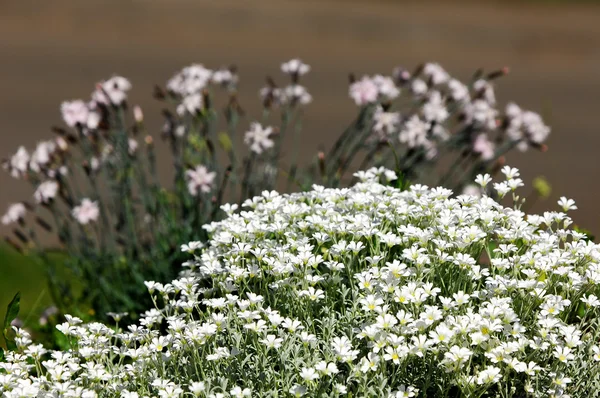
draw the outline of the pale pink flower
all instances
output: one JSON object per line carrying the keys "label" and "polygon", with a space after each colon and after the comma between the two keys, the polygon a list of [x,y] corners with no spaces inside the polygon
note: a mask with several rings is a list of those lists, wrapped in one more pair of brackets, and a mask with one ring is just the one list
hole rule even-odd
{"label": "pale pink flower", "polygon": [[72,215],[79,223],[83,225],[87,225],[91,221],[95,222],[98,218],[99,214],[99,208],[98,203],[87,198],[82,199],[81,206],[77,206],[72,209]]}
{"label": "pale pink flower", "polygon": [[84,101],[80,100],[76,100],[72,101],[66,101],[61,104],[61,111],[63,119],[69,127],[74,127],[78,125],[83,126],[87,124],[89,113],[88,105]]}
{"label": "pale pink flower", "polygon": [[473,83],[474,90],[480,92],[482,95],[484,100],[488,102],[491,105],[495,105],[496,101],[495,96],[494,89],[492,85],[489,81],[483,79],[479,79]]}
{"label": "pale pink flower", "polygon": [[490,130],[496,129],[496,118],[498,113],[496,109],[494,108],[486,101],[479,99],[469,104],[465,108],[465,115],[468,123],[472,123],[475,127]]}
{"label": "pale pink flower", "polygon": [[120,76],[115,76],[98,84],[96,89],[92,94],[92,99],[98,103],[106,105],[120,105],[127,99],[127,93],[131,88],[131,84],[129,80]]}
{"label": "pale pink flower", "polygon": [[274,145],[274,141],[270,137],[274,132],[272,127],[264,127],[259,123],[251,123],[250,130],[245,133],[244,142],[250,146],[250,150],[258,154],[260,154],[265,150],[272,148]]}
{"label": "pale pink flower", "polygon": [[529,142],[538,145],[544,142],[550,133],[550,129],[543,121],[540,115],[534,112],[528,111],[523,111],[520,107],[513,103],[509,103],[506,107],[505,114],[507,118],[508,124],[506,131],[507,136],[514,141],[521,141],[518,145],[519,150],[523,151],[527,150]]}
{"label": "pale pink flower", "polygon": [[270,105],[280,105],[285,103],[286,99],[284,92],[280,88],[269,86],[264,86],[259,92],[259,94],[263,103],[267,103]]}
{"label": "pale pink flower", "polygon": [[400,113],[396,112],[386,112],[380,107],[378,107],[375,112],[373,117],[374,121],[373,131],[377,134],[383,138],[388,135],[396,131],[401,119]]}
{"label": "pale pink flower", "polygon": [[10,205],[7,211],[2,218],[2,224],[7,225],[11,224],[20,220],[25,216],[26,210],[25,206],[21,203],[17,203]]}
{"label": "pale pink flower", "polygon": [[134,139],[130,138],[128,141],[128,151],[130,155],[134,155],[137,150],[138,146],[138,142]]}
{"label": "pale pink flower", "polygon": [[231,88],[229,89],[235,88],[239,80],[238,75],[231,70],[226,68],[222,68],[213,72],[211,79],[213,83],[221,86]]}
{"label": "pale pink flower", "polygon": [[48,180],[40,184],[34,193],[34,197],[37,203],[48,203],[55,198],[58,192],[59,185],[56,181],[52,180]]}
{"label": "pale pink flower", "polygon": [[449,117],[449,113],[446,107],[444,99],[439,91],[432,91],[429,95],[428,101],[423,105],[422,110],[425,120],[431,122],[436,121],[438,124],[443,122]]}
{"label": "pale pink flower", "polygon": [[213,73],[212,70],[206,68],[200,64],[195,64],[184,68],[167,82],[167,89],[173,93],[184,97],[193,94],[198,93],[207,86]]}
{"label": "pale pink flower", "polygon": [[414,148],[419,146],[423,146],[428,141],[427,134],[430,128],[430,124],[426,122],[421,120],[417,115],[413,115],[410,119],[405,122],[403,127],[399,135],[399,142],[406,144],[410,148]]}
{"label": "pale pink flower", "polygon": [[192,94],[187,96],[183,98],[182,102],[177,107],[177,113],[182,116],[187,113],[194,115],[202,109],[203,103],[203,96],[199,93],[195,93],[197,94]]}
{"label": "pale pink flower", "polygon": [[24,175],[27,171],[29,167],[30,156],[25,147],[21,146],[16,153],[12,156],[8,165],[9,172],[13,178],[19,178]]}
{"label": "pale pink flower", "polygon": [[411,84],[411,91],[417,96],[421,96],[427,93],[428,89],[427,85],[423,80],[419,79],[414,79]]}
{"label": "pale pink flower", "polygon": [[459,81],[455,79],[451,79],[448,83],[448,87],[450,91],[450,95],[453,100],[457,102],[465,102],[470,99],[468,87]]}
{"label": "pale pink flower", "polygon": [[355,82],[350,85],[349,92],[350,97],[353,99],[358,106],[361,106],[376,102],[379,94],[379,90],[377,86],[372,79],[365,75],[362,79]]}
{"label": "pale pink flower", "polygon": [[299,103],[303,105],[309,104],[312,100],[312,96],[308,92],[305,87],[297,84],[286,86],[284,93],[284,98],[290,101]]}
{"label": "pale pink flower", "polygon": [[532,143],[539,144],[543,143],[546,139],[550,133],[550,128],[546,125],[544,123],[540,115],[537,113],[529,111],[525,111],[522,117],[523,129],[527,137]]}
{"label": "pale pink flower", "polygon": [[494,158],[495,149],[493,142],[490,141],[485,133],[482,133],[477,136],[473,144],[473,152],[480,154],[482,160],[486,161]]}
{"label": "pale pink flower", "polygon": [[137,123],[142,123],[144,118],[142,109],[139,105],[135,105],[133,109],[134,118]]}
{"label": "pale pink flower", "polygon": [[213,186],[216,176],[216,172],[209,172],[205,166],[201,165],[194,168],[196,169],[186,171],[186,174],[188,189],[191,195],[197,196],[199,192],[206,193],[210,192]]}
{"label": "pale pink flower", "polygon": [[423,67],[423,72],[431,81],[435,85],[442,84],[448,81],[450,77],[448,73],[437,63],[428,63]]}
{"label": "pale pink flower", "polygon": [[310,71],[310,66],[304,63],[299,59],[293,59],[287,62],[281,64],[281,68],[282,72],[292,75],[292,74],[303,75]]}
{"label": "pale pink flower", "polygon": [[398,97],[400,93],[400,91],[391,77],[384,76],[380,75],[377,75],[372,78],[373,83],[377,86],[378,90],[378,95],[382,97],[383,99],[388,100],[392,100]]}
{"label": "pale pink flower", "polygon": [[38,172],[51,161],[52,156],[56,149],[56,142],[51,140],[38,143],[34,152],[32,153],[29,166],[34,172]]}

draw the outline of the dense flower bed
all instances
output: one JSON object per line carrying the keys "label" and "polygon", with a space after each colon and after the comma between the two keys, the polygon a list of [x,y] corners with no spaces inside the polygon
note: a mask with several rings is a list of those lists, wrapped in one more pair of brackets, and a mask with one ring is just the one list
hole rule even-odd
{"label": "dense flower bed", "polygon": [[[180,278],[168,284],[145,282],[157,307],[143,314],[140,324],[124,331],[96,323],[84,324],[72,317],[58,328],[71,339],[72,351],[47,353],[18,329],[19,352],[7,353],[7,362],[0,364],[0,392],[9,397],[49,394],[68,396],[176,397],[183,396],[235,397],[254,396],[437,396],[501,397],[598,396],[598,318],[600,270],[600,247],[569,228],[570,218],[561,211],[529,216],[520,211],[515,190],[522,184],[517,170],[505,167],[506,180],[494,185],[488,175],[476,178],[484,193],[493,185],[500,196],[512,195],[514,208],[504,207],[488,196],[454,196],[448,189],[414,185],[404,192],[382,182],[395,179],[394,173],[380,168],[356,174],[361,181],[351,188],[329,189],[315,185],[312,191],[287,195],[267,191],[243,204],[251,210],[237,212],[237,205],[223,205],[229,217],[206,226],[211,238],[206,245],[192,241],[181,249],[192,254]],[[575,208],[574,202],[563,198],[559,203],[565,211]]]}

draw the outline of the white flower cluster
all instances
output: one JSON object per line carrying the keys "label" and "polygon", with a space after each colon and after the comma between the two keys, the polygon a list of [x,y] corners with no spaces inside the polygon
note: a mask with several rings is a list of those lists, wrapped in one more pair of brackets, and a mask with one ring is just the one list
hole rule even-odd
{"label": "white flower cluster", "polygon": [[[545,125],[540,115],[534,112],[521,110],[516,104],[509,103],[504,112],[498,111],[492,79],[507,72],[505,70],[477,79],[469,86],[450,76],[439,64],[427,63],[412,76],[409,72],[403,70],[394,72],[394,77],[375,76],[371,78],[366,76],[350,85],[349,92],[351,98],[360,106],[379,104],[374,114],[373,132],[380,141],[397,140],[411,149],[422,149],[429,160],[438,154],[437,147],[460,131],[464,132],[473,152],[483,161],[489,161],[495,158],[497,151],[497,143],[507,142],[523,151],[532,146],[544,149],[543,144],[550,132],[550,128]],[[407,87],[412,105],[406,113],[393,110],[392,101],[399,96],[401,87]],[[489,135],[495,136],[493,141]]]}
{"label": "white flower cluster", "polygon": [[[567,229],[571,219],[561,211],[529,216],[517,209],[505,208],[486,195],[480,198],[464,195],[454,197],[448,189],[414,185],[404,192],[379,182],[396,179],[393,171],[373,169],[355,174],[362,181],[349,189],[329,189],[315,185],[310,192],[283,195],[267,191],[243,204],[251,210],[237,212],[237,205],[223,205],[227,219],[204,226],[212,236],[206,246],[192,241],[181,249],[193,255],[179,279],[168,284],[145,282],[157,306],[142,315],[139,326],[116,332],[102,324],[83,324],[72,316],[58,328],[71,340],[71,351],[48,353],[17,328],[18,353],[12,351],[0,366],[0,393],[7,397],[35,396],[208,397],[287,396],[356,396],[383,397],[443,396],[561,397],[598,395],[600,349],[596,344],[599,337],[600,247],[586,240],[583,234]],[[518,180],[518,170],[505,167],[507,182]],[[558,204],[566,210],[576,208],[573,201],[562,197]],[[478,176],[477,183],[483,186],[491,184],[490,176]]]}

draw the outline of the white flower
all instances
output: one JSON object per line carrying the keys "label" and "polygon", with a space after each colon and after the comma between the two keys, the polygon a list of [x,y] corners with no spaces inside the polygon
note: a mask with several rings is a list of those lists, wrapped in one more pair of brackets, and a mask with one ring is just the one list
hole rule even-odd
{"label": "white flower", "polygon": [[571,360],[575,359],[575,354],[571,353],[571,349],[568,347],[560,347],[560,346],[555,348],[555,350],[553,354],[558,360],[564,363],[569,362],[567,361]]}
{"label": "white flower", "polygon": [[558,205],[562,207],[562,209],[566,212],[570,210],[575,210],[578,208],[577,207],[574,200],[566,198],[567,197],[563,196],[558,200]]}
{"label": "white flower", "polygon": [[83,225],[87,225],[91,221],[96,221],[99,215],[99,210],[98,203],[87,198],[84,198],[81,203],[81,205],[77,206],[72,209],[72,215],[79,223]]}
{"label": "white flower", "polygon": [[598,345],[593,345],[591,348],[594,354],[593,356],[593,360],[597,362],[599,362],[600,360],[600,347],[596,346]]}
{"label": "white flower", "polygon": [[213,187],[216,176],[216,172],[209,172],[207,168],[202,165],[198,165],[195,169],[191,170],[187,170],[185,174],[187,180],[188,190],[192,196],[196,196],[200,193],[207,193],[211,191]]}
{"label": "white flower", "polygon": [[279,338],[274,335],[268,334],[261,340],[259,340],[269,348],[272,348],[277,349],[281,347],[283,340],[282,338]]}
{"label": "white flower", "polygon": [[590,307],[596,307],[600,306],[600,301],[596,295],[591,294],[586,297],[581,298],[582,303],[583,302]]}
{"label": "white flower", "polygon": [[355,101],[356,105],[361,106],[376,102],[378,98],[379,92],[378,86],[376,84],[372,79],[365,75],[362,79],[355,82],[350,85],[349,90],[349,94],[351,98]]}
{"label": "white flower", "polygon": [[25,216],[26,212],[26,207],[21,203],[17,203],[10,205],[7,211],[2,218],[2,224],[7,225],[16,222],[20,220]]}
{"label": "white flower", "polygon": [[306,394],[307,390],[307,388],[303,386],[297,384],[290,388],[289,392],[295,397],[300,397]]}
{"label": "white flower", "polygon": [[204,245],[201,241],[192,241],[187,244],[183,244],[180,248],[182,252],[185,252],[192,253],[197,250],[201,249],[205,246]]}
{"label": "white flower", "polygon": [[325,376],[328,376],[336,374],[340,371],[339,370],[336,364],[332,362],[327,363],[326,361],[321,361],[315,365],[315,369],[321,374]]}
{"label": "white flower", "polygon": [[131,88],[131,84],[128,79],[120,76],[115,76],[107,80],[99,83],[97,88],[92,94],[92,99],[99,103],[107,105],[120,105],[127,99],[127,93]]}
{"label": "white flower", "polygon": [[515,168],[513,168],[509,166],[504,166],[501,170],[502,173],[506,176],[507,180],[509,180],[520,176],[519,170]]}
{"label": "white flower", "polygon": [[300,373],[300,377],[306,381],[311,382],[318,379],[320,377],[316,370],[314,368],[310,367],[303,367]]}
{"label": "white flower", "polygon": [[410,386],[401,385],[399,389],[397,391],[393,391],[390,396],[387,397],[389,398],[408,398],[415,397],[416,395],[419,391],[417,388]]}
{"label": "white flower", "polygon": [[480,174],[476,176],[475,182],[483,188],[487,188],[486,187],[492,180],[491,176],[487,173],[483,175]]}
{"label": "white flower", "polygon": [[272,148],[274,145],[274,141],[270,137],[274,132],[272,127],[264,127],[259,123],[251,123],[250,130],[245,133],[244,142],[249,146],[252,151],[258,154],[262,154],[263,151]]}
{"label": "white flower", "polygon": [[251,388],[246,388],[242,389],[241,387],[237,386],[230,391],[230,395],[237,398],[250,397],[252,392]]}
{"label": "white flower", "polygon": [[299,59],[293,59],[281,64],[281,71],[287,74],[291,74],[304,75],[310,71],[310,66],[304,63]]}
{"label": "white flower", "polygon": [[56,197],[58,190],[59,186],[57,182],[52,180],[48,180],[40,184],[34,193],[34,197],[37,203],[42,203],[46,204]]}
{"label": "white flower", "polygon": [[478,373],[477,378],[477,384],[492,384],[496,383],[500,380],[502,375],[500,368],[493,366],[488,366],[483,370]]}
{"label": "white flower", "polygon": [[206,390],[206,386],[204,382],[192,382],[189,386],[189,390],[194,396],[198,397]]}

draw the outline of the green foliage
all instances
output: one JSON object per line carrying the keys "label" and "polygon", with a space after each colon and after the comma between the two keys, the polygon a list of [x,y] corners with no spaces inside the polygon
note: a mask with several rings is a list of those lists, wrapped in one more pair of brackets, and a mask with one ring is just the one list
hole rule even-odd
{"label": "green foliage", "polygon": [[11,323],[16,319],[20,309],[20,292],[17,292],[9,304],[7,308],[3,323],[3,328],[2,333],[6,347],[10,350],[16,350],[16,345],[13,338],[10,337],[10,333]]}

